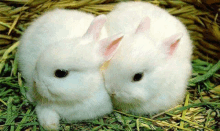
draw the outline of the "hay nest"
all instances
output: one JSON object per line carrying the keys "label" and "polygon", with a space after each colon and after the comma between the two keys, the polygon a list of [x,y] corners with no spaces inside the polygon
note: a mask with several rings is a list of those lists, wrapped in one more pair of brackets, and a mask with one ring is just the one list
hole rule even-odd
{"label": "hay nest", "polygon": [[[152,130],[166,129],[169,130],[191,130],[196,129],[215,130],[220,128],[220,99],[220,87],[219,83],[220,79],[220,75],[218,71],[220,68],[220,26],[220,20],[218,14],[220,10],[220,2],[217,0],[179,0],[173,1],[167,0],[163,1],[155,0],[146,0],[167,10],[173,15],[180,19],[187,27],[190,33],[192,41],[195,46],[192,63],[193,63],[193,73],[192,77],[189,81],[189,85],[188,92],[185,99],[185,103],[169,110],[153,116],[147,116],[141,117],[128,114],[119,111],[115,111],[111,114],[99,119],[85,122],[73,123],[67,123],[64,121],[61,122],[61,126],[62,130],[136,130],[143,130],[147,129]],[[0,130],[17,130],[43,130],[37,121],[36,115],[34,112],[34,106],[29,104],[25,96],[26,87],[24,87],[21,77],[21,74],[17,72],[17,62],[14,58],[18,44],[19,37],[33,20],[39,16],[44,12],[56,8],[62,8],[75,9],[92,13],[97,15],[102,14],[106,14],[111,11],[116,3],[124,0],[48,0],[4,0],[0,2],[0,77]]]}

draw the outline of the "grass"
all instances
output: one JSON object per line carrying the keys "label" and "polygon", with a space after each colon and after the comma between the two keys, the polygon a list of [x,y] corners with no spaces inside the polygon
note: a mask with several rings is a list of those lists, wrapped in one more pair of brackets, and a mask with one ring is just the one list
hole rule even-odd
{"label": "grass", "polygon": [[[188,92],[186,96],[185,103],[181,104],[174,108],[156,115],[137,116],[129,114],[115,110],[111,114],[98,119],[74,123],[68,123],[62,120],[60,130],[135,130],[139,131],[144,130],[165,130],[163,129],[172,130],[200,130],[204,129],[209,130],[216,130],[220,128],[220,113],[219,115],[220,107],[220,87],[219,83],[220,75],[218,71],[220,68],[220,60],[217,64],[213,64],[197,59],[192,61],[193,68],[193,72],[192,77],[189,82]],[[21,76],[16,69],[18,65],[10,61],[14,61],[14,53],[13,55],[5,60],[5,65],[2,71],[0,79],[0,104],[1,102],[0,111],[0,130],[6,131],[33,130],[44,130],[38,123],[36,114],[34,110],[35,106],[28,102],[26,98],[25,93],[26,87],[24,87],[22,81]]]}
{"label": "grass", "polygon": [[[189,81],[186,97],[183,103],[171,109],[158,114],[141,116],[136,116],[115,110],[110,114],[98,119],[74,123],[68,123],[65,121],[61,121],[60,130],[92,130],[96,131],[107,130],[135,130],[139,131],[150,130],[212,130],[220,130],[220,68],[219,53],[220,47],[218,43],[220,42],[219,37],[220,35],[218,14],[215,14],[215,9],[220,8],[219,3],[213,6],[203,3],[204,1],[197,2],[193,0],[174,1],[152,0],[145,0],[164,8],[181,20],[187,27],[191,35],[191,37],[195,46],[194,55],[192,62],[193,68],[193,72],[192,77]],[[39,124],[37,118],[34,108],[36,108],[34,104],[28,102],[25,95],[27,88],[23,86],[23,79],[17,69],[17,62],[15,58],[16,48],[19,43],[18,41],[20,36],[33,19],[37,18],[43,12],[51,8],[58,8],[56,7],[75,9],[93,13],[97,15],[107,13],[113,9],[115,3],[107,3],[110,2],[118,2],[123,0],[86,0],[69,2],[68,0],[56,1],[48,1],[46,0],[27,2],[23,0],[3,0],[0,4],[0,82],[0,130],[6,131],[33,130],[44,130]]]}

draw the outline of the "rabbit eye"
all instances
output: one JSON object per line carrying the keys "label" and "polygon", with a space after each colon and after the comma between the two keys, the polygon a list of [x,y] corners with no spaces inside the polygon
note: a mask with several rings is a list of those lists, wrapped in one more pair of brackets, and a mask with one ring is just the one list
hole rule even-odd
{"label": "rabbit eye", "polygon": [[145,73],[136,73],[133,78],[133,82],[135,82],[139,81],[143,78],[144,74]]}
{"label": "rabbit eye", "polygon": [[55,72],[55,76],[59,78],[62,78],[67,76],[68,75],[68,71],[63,69],[57,69]]}

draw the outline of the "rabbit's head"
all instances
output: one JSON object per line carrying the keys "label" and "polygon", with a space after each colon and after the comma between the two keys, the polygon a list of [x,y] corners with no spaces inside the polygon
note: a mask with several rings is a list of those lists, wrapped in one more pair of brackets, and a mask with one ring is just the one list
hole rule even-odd
{"label": "rabbit's head", "polygon": [[150,21],[149,17],[145,17],[140,23],[138,27],[135,32],[131,34],[125,35],[121,42],[121,46],[115,55],[111,60],[107,69],[106,69],[104,74],[105,78],[105,82],[107,90],[113,99],[119,103],[124,103],[130,105],[134,104],[139,105],[143,102],[150,101],[152,97],[156,97],[155,96],[162,86],[166,84],[166,73],[169,73],[169,71],[172,71],[172,67],[167,66],[167,62],[172,58],[178,46],[179,41],[181,40],[182,34],[175,34],[166,39],[162,41],[159,41],[151,38],[148,31],[150,27]]}
{"label": "rabbit's head", "polygon": [[86,33],[81,37],[69,39],[65,39],[53,44],[49,45],[43,52],[38,59],[34,72],[33,77],[35,84],[34,89],[42,98],[46,98],[53,101],[82,101],[92,96],[97,93],[101,92],[104,88],[103,80],[100,73],[99,69],[101,65],[112,57],[118,47],[120,41],[123,35],[117,35],[101,40],[98,39],[102,28],[106,20],[106,16],[102,15],[95,18],[88,29]]}

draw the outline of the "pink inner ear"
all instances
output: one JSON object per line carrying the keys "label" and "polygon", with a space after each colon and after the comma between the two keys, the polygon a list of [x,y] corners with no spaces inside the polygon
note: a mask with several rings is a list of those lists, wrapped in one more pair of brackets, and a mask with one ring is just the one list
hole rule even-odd
{"label": "pink inner ear", "polygon": [[169,55],[172,55],[176,48],[180,40],[179,38],[178,40],[174,42],[174,43],[170,45],[170,48]]}
{"label": "pink inner ear", "polygon": [[148,17],[146,17],[142,19],[138,27],[137,28],[135,33],[140,33],[148,31],[150,28],[150,18]]}
{"label": "pink inner ear", "polygon": [[122,37],[118,39],[117,39],[110,44],[107,48],[104,54],[104,56],[108,56],[107,57],[111,55],[117,48],[119,44],[121,39],[122,39]]}
{"label": "pink inner ear", "polygon": [[105,15],[102,15],[98,16],[93,20],[88,29],[85,35],[92,36],[94,40],[97,40],[99,37],[102,29],[105,23],[107,18],[106,17]]}

